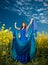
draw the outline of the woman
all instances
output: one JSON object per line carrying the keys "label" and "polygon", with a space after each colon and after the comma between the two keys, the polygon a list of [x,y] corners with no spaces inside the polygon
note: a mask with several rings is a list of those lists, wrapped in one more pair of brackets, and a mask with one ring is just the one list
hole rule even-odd
{"label": "woman", "polygon": [[[34,18],[32,18],[28,26],[27,27],[25,23],[22,23],[21,29],[20,27],[19,29],[16,25],[17,23],[15,21],[15,28],[17,31],[18,29],[20,33],[20,37],[19,40],[24,43],[18,44],[17,40],[16,39],[16,43],[15,46],[13,41],[13,45],[15,48],[14,47],[13,53],[15,49],[16,54],[17,52],[16,60],[22,62],[22,63],[26,63],[30,60],[28,48],[29,48],[28,45],[30,44],[26,43],[23,42],[26,42],[28,39],[26,35],[26,33],[32,23],[33,19]],[[22,46],[22,44],[23,44],[23,45]]]}
{"label": "woman", "polygon": [[19,30],[20,32],[20,36],[19,36],[21,41],[26,41],[27,40],[27,36],[26,33],[28,30],[31,24],[32,24],[33,18],[32,18],[28,26],[26,26],[26,25],[23,21],[21,28],[18,28],[16,25],[18,23],[15,22],[15,29]]}

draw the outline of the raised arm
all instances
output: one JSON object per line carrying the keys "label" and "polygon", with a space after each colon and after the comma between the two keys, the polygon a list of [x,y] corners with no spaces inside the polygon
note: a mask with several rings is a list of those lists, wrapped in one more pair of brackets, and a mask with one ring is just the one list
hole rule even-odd
{"label": "raised arm", "polygon": [[16,24],[18,23],[16,21],[15,23],[15,29],[20,30],[20,28],[18,28]]}
{"label": "raised arm", "polygon": [[34,19],[32,18],[26,29],[27,30],[28,30]]}

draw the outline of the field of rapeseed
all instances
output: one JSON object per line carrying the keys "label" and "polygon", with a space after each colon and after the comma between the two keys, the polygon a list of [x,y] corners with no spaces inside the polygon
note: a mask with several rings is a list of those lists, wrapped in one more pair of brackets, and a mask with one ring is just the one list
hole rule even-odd
{"label": "field of rapeseed", "polygon": [[43,30],[42,33],[38,32],[37,33],[37,38],[35,38],[36,40],[37,48],[36,53],[34,59],[30,62],[26,64],[22,64],[19,62],[13,60],[11,56],[10,49],[11,49],[11,45],[13,37],[13,35],[11,31],[10,32],[10,27],[9,29],[5,29],[5,24],[3,24],[1,29],[0,30],[0,65],[48,65],[48,33],[45,34]]}

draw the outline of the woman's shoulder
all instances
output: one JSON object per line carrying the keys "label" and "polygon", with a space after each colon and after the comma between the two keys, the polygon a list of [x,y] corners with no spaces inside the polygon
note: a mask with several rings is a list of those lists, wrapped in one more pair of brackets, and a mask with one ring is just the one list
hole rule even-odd
{"label": "woman's shoulder", "polygon": [[25,32],[27,30],[25,29],[21,29],[20,32]]}

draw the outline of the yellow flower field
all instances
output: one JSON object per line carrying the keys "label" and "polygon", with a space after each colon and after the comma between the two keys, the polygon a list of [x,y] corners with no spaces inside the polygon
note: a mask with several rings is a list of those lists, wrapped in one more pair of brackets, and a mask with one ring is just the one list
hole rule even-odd
{"label": "yellow flower field", "polygon": [[48,48],[48,33],[45,34],[43,30],[42,33],[38,32],[37,31],[37,35],[36,42],[38,47],[41,47]]}
{"label": "yellow flower field", "polygon": [[5,24],[3,24],[1,29],[0,32],[0,45],[7,45],[12,42],[13,36],[12,32],[8,29],[4,29],[5,27],[4,28]]}
{"label": "yellow flower field", "polygon": [[[13,34],[11,30],[10,29],[12,28],[6,29],[5,28],[5,24],[3,24],[0,30],[0,64],[3,65],[21,65],[19,64],[21,63],[16,61],[16,63],[12,58],[10,52],[11,52],[10,48],[12,43],[13,38]],[[26,64],[21,64],[22,65],[48,65],[47,61],[48,63],[48,33],[44,33],[44,31],[41,32],[43,33],[37,32],[37,37],[34,39],[36,39],[37,49],[34,59],[33,58],[32,62],[30,62]]]}
{"label": "yellow flower field", "polygon": [[9,56],[7,54],[9,53],[10,49],[10,44],[12,43],[13,37],[12,31],[10,29],[12,28],[6,29],[5,28],[5,24],[3,24],[0,30],[0,59],[4,57],[5,55]]}

